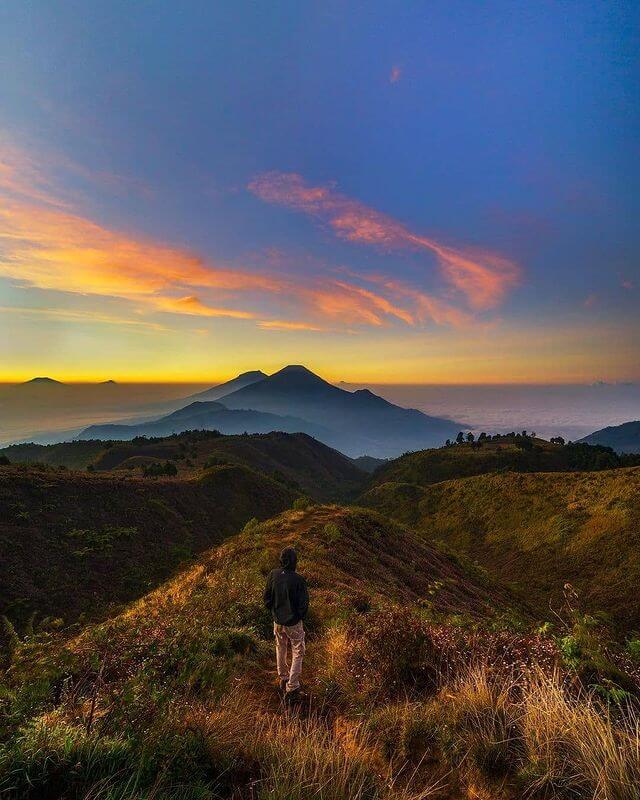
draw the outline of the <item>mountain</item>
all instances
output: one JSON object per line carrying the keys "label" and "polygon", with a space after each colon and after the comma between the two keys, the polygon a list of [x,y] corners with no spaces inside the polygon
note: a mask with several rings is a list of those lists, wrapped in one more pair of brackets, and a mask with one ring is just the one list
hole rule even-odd
{"label": "mountain", "polygon": [[298,418],[267,413],[250,409],[230,410],[218,402],[201,402],[197,401],[157,420],[133,425],[111,424],[89,426],[79,434],[78,439],[129,440],[140,436],[153,437],[163,437],[189,430],[217,430],[224,434],[253,433],[264,433],[272,431],[297,432],[305,432],[324,441],[330,437],[330,432],[321,426]]}
{"label": "mountain", "polygon": [[455,436],[460,427],[449,420],[428,416],[419,411],[397,407],[366,389],[350,392],[339,388],[325,381],[301,365],[290,365],[271,376],[220,398],[221,402],[230,409],[253,409],[263,412],[298,417],[328,429],[322,441],[351,456],[357,457],[364,453],[381,458],[395,456],[406,450],[414,450],[443,443],[447,437]]}
{"label": "mountain", "polygon": [[640,467],[590,472],[517,473],[504,471],[424,485],[404,482],[378,482],[358,500],[359,504],[376,510],[422,531],[424,536],[464,555],[519,591],[541,616],[548,616],[550,607],[558,611],[563,606],[563,587],[569,582],[579,593],[579,607],[591,612],[606,611],[623,629],[634,630],[640,626],[640,542],[638,535],[640,524]]}
{"label": "mountain", "polygon": [[214,401],[219,399],[223,396],[265,379],[267,375],[259,370],[242,373],[235,378],[206,390],[190,396],[186,398],[183,402],[189,401]]}
{"label": "mountain", "polygon": [[609,448],[588,445],[584,443],[557,444],[541,439],[524,438],[520,436],[503,435],[494,439],[408,453],[381,466],[372,478],[372,486],[391,482],[415,484],[425,486],[442,481],[507,470],[518,472],[560,472],[576,470],[598,470],[640,464],[640,460],[628,463]]}
{"label": "mountain", "polygon": [[387,459],[376,458],[366,455],[365,455],[352,459],[353,463],[360,469],[368,473],[372,473],[387,463]]}
{"label": "mountain", "polygon": [[69,623],[81,614],[102,615],[108,607],[139,596],[172,573],[182,563],[236,530],[253,517],[262,519],[289,507],[297,494],[281,483],[241,465],[216,466],[191,479],[143,479],[115,474],[85,473],[18,467],[0,467],[0,602],[3,612],[22,617],[32,611],[63,618]]}
{"label": "mountain", "polygon": [[89,467],[94,471],[127,470],[132,475],[138,475],[151,464],[169,461],[176,466],[179,476],[192,477],[213,465],[241,465],[265,474],[299,493],[304,493],[317,500],[330,501],[352,499],[364,488],[367,476],[352,460],[304,433],[274,433],[226,436],[207,431],[192,431],[160,439],[129,441],[78,440],[45,446],[34,444],[13,445],[0,451],[0,459],[4,456],[13,464],[42,464],[85,470]]}
{"label": "mountain", "polygon": [[61,386],[66,385],[61,382],[56,380],[49,377],[35,377],[31,379],[24,382],[20,385],[24,386],[33,385],[43,385],[48,386],[59,385]]}
{"label": "mountain", "polygon": [[632,421],[616,426],[610,426],[599,430],[583,438],[579,441],[590,444],[610,447],[619,453],[640,453],[640,421]]}

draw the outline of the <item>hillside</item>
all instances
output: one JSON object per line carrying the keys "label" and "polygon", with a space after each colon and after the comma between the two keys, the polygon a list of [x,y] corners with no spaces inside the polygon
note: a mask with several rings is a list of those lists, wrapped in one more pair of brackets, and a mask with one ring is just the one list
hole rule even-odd
{"label": "hillside", "polygon": [[[470,574],[409,531],[367,511],[324,506],[289,512],[246,530],[203,556],[198,563],[110,620],[67,637],[47,631],[15,635],[0,708],[0,791],[9,798],[65,797],[75,800],[97,796],[197,800],[280,798],[284,800],[522,800],[543,785],[549,798],[556,786],[579,800],[597,797],[631,800],[640,770],[636,734],[619,715],[603,713],[594,692],[572,695],[553,638],[496,629],[510,598]],[[296,545],[313,600],[303,676],[310,698],[294,709],[281,703],[274,684],[271,622],[261,603],[264,580],[282,547]],[[564,684],[552,676],[561,668]]]}
{"label": "hillside", "polygon": [[448,437],[455,436],[459,428],[450,420],[429,416],[417,410],[401,408],[365,389],[351,392],[339,388],[325,381],[301,365],[291,365],[268,377],[220,398],[220,402],[228,408],[241,409],[253,409],[264,412],[301,418],[330,431],[319,439],[354,458],[366,454],[380,458],[393,457],[410,448],[433,446],[443,443]]}
{"label": "hillside", "polygon": [[631,453],[636,454],[640,453],[640,421],[631,421],[620,425],[606,427],[591,434],[581,440],[583,442],[594,445],[601,445],[609,447],[620,453]]}
{"label": "hillside", "polygon": [[140,475],[143,467],[161,461],[172,461],[181,476],[193,475],[209,466],[223,464],[239,464],[264,473],[296,490],[322,501],[352,498],[363,488],[367,475],[347,457],[305,434],[273,433],[231,436],[221,436],[205,431],[192,431],[169,437],[121,442],[87,440],[50,445],[18,445],[0,450],[0,456],[5,455],[14,463],[42,463],[80,469],[92,468],[99,471],[112,470],[128,470],[133,474]]}
{"label": "hillside", "polygon": [[14,464],[30,464],[39,463],[54,466],[62,466],[71,469],[84,470],[104,451],[105,443],[101,441],[89,440],[91,441],[70,441],[47,445],[31,443],[17,444],[0,449],[0,458],[4,457]]}
{"label": "hillside", "polygon": [[81,614],[101,614],[111,605],[140,596],[194,556],[238,529],[252,517],[265,518],[289,506],[296,494],[282,484],[243,466],[215,466],[194,479],[157,480],[22,467],[0,467],[0,611],[21,618],[33,611],[74,621]]}
{"label": "hillside", "polygon": [[372,486],[390,482],[414,484],[424,486],[443,481],[498,471],[539,472],[605,469],[626,465],[610,448],[590,446],[578,443],[563,445],[543,440],[509,436],[503,436],[498,439],[471,444],[467,443],[452,446],[407,453],[377,469],[372,479]]}
{"label": "hillside", "polygon": [[534,473],[530,474],[507,472],[446,481],[427,486],[389,482],[373,486],[358,502],[418,528],[431,541],[438,541],[477,562],[501,580],[509,583],[543,616],[549,616],[549,608],[559,609],[562,604],[563,586],[568,582],[579,591],[581,604],[590,611],[608,611],[620,627],[633,631],[640,626],[640,599],[637,590],[640,580],[640,467],[596,472]]}

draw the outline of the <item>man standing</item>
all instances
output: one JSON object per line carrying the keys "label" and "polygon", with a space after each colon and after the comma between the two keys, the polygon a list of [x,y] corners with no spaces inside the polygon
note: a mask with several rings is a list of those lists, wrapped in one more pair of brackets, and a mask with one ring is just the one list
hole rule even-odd
{"label": "man standing", "polygon": [[[305,634],[303,622],[308,610],[309,601],[306,580],[296,572],[297,556],[295,549],[288,547],[280,553],[280,567],[272,570],[268,577],[264,595],[265,606],[270,610],[274,621],[274,632],[276,644],[276,658],[280,687],[289,703],[300,700],[300,677],[305,649]],[[288,647],[290,643],[292,654],[290,669],[288,659]]]}

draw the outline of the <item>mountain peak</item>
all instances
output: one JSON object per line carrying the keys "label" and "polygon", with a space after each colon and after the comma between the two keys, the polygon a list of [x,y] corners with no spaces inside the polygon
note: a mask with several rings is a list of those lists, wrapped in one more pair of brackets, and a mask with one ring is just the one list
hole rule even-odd
{"label": "mountain peak", "polygon": [[61,382],[46,376],[44,377],[35,377],[31,379],[24,382],[23,385],[34,384],[61,385],[65,385]]}
{"label": "mountain peak", "polygon": [[297,364],[292,364],[286,366],[273,375],[294,374],[301,374],[310,375],[316,378],[318,377],[317,375],[303,365]]}
{"label": "mountain peak", "polygon": [[238,380],[250,378],[262,379],[268,377],[266,373],[265,373],[260,370],[250,370],[252,371],[247,371],[239,374],[234,380]]}

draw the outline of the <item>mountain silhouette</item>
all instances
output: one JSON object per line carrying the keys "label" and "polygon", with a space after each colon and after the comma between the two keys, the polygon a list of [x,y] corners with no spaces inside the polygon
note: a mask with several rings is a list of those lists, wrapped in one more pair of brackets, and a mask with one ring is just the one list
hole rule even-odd
{"label": "mountain silhouette", "polygon": [[324,442],[331,436],[331,431],[311,422],[285,415],[279,415],[256,411],[251,409],[231,410],[216,401],[202,402],[196,401],[172,413],[153,421],[144,422],[137,424],[112,424],[92,425],[81,432],[77,438],[82,440],[99,439],[129,440],[139,436],[154,437],[162,437],[190,430],[217,430],[224,434],[263,433],[278,431],[293,433],[305,433]]}
{"label": "mountain silhouette", "polygon": [[65,384],[61,382],[46,376],[40,377],[35,377],[20,384],[22,386],[36,385],[55,386],[64,386]]}
{"label": "mountain silhouette", "polygon": [[268,376],[263,372],[259,370],[245,372],[226,382],[215,386],[208,389],[185,398],[182,402],[193,401],[214,401],[225,395],[262,380]]}
{"label": "mountain silhouette", "polygon": [[601,445],[612,448],[619,453],[640,453],[640,420],[636,421],[631,421],[615,426],[609,426],[596,431],[578,441],[593,445]]}
{"label": "mountain silhouette", "polygon": [[443,444],[446,438],[455,436],[460,427],[451,420],[429,416],[415,409],[407,409],[394,405],[366,389],[350,392],[329,383],[301,365],[290,365],[272,375],[219,398],[226,407],[232,409],[252,409],[263,412],[299,418],[331,430],[330,438],[321,438],[325,443],[351,456],[358,456],[364,453],[383,458],[395,456],[407,450],[415,450]]}

